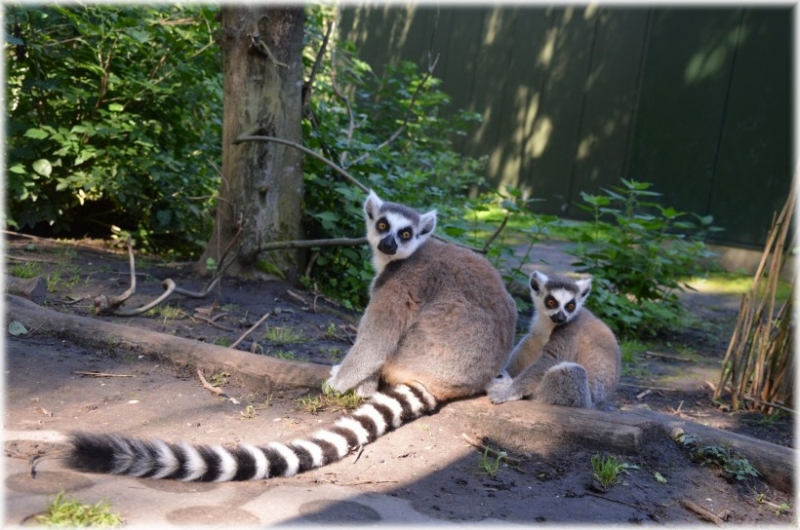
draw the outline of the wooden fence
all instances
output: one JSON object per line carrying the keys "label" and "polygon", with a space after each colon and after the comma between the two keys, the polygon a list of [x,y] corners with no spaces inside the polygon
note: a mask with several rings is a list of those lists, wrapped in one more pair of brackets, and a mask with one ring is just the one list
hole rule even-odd
{"label": "wooden fence", "polygon": [[621,177],[650,182],[664,195],[664,204],[702,215],[714,215],[715,224],[725,229],[715,241],[744,246],[762,246],[773,215],[787,199],[793,168],[792,46],[794,25],[791,7],[659,8],[507,5],[471,7],[366,4],[343,7],[339,35],[355,42],[360,56],[380,74],[385,64],[407,59],[426,67],[428,50],[441,54],[434,75],[443,80],[442,89],[453,98],[453,108],[480,112],[484,121],[457,145],[461,152],[475,156],[488,155],[487,180],[494,186],[512,185],[541,200],[535,210],[578,220],[586,216],[577,206],[581,191],[593,193],[617,183]]}

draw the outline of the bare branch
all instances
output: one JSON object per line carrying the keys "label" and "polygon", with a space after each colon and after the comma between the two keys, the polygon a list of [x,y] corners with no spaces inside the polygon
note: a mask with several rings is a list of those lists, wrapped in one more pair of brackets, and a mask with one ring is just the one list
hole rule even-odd
{"label": "bare branch", "polygon": [[335,163],[322,156],[310,149],[304,146],[291,141],[280,138],[270,136],[240,135],[232,142],[235,144],[250,141],[271,142],[291,146],[313,157],[327,165],[343,176],[354,185],[366,193],[370,190],[350,174]]}

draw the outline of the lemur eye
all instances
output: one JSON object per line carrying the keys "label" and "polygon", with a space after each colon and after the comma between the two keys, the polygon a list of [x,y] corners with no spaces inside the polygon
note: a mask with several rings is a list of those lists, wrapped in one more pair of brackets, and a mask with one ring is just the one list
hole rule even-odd
{"label": "lemur eye", "polygon": [[557,307],[557,303],[555,299],[551,298],[548,298],[545,302],[547,308],[552,309]]}
{"label": "lemur eye", "polygon": [[387,231],[389,227],[387,222],[382,220],[380,220],[377,224],[376,226],[379,231],[383,232]]}
{"label": "lemur eye", "polygon": [[566,307],[567,310],[571,312],[575,310],[576,304],[573,302],[569,302]]}
{"label": "lemur eye", "polygon": [[403,229],[399,234],[402,240],[408,240],[412,238],[412,231],[409,229]]}

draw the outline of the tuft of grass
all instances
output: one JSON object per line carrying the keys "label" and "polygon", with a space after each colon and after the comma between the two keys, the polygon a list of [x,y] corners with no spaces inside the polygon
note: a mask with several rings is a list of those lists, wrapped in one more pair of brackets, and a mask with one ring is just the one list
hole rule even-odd
{"label": "tuft of grass", "polygon": [[343,393],[339,393],[332,390],[327,384],[323,384],[322,394],[314,396],[306,396],[297,400],[297,409],[303,412],[314,414],[323,410],[329,409],[338,410],[354,410],[366,400],[355,394],[353,390]]}
{"label": "tuft of grass", "polygon": [[489,447],[486,447],[478,463],[478,469],[480,473],[487,475],[491,478],[493,478],[498,474],[500,466],[503,460],[508,455],[504,452],[499,452],[493,458],[489,453]]}
{"label": "tuft of grass", "polygon": [[165,321],[171,319],[177,319],[186,316],[186,313],[181,308],[169,305],[164,306],[157,306],[144,313],[144,316],[159,318],[163,317]]}
{"label": "tuft of grass", "polygon": [[35,522],[43,526],[60,527],[86,527],[90,526],[111,527],[121,526],[124,522],[121,516],[110,511],[110,504],[102,501],[95,504],[89,504],[65,497],[64,492],[60,492],[48,506],[43,514],[35,516]]}
{"label": "tuft of grass", "polygon": [[34,262],[25,262],[13,265],[8,270],[8,274],[23,279],[28,279],[33,278],[39,275],[41,271],[41,264]]}
{"label": "tuft of grass", "polygon": [[297,355],[292,351],[276,350],[268,354],[278,359],[291,360],[297,360]]}
{"label": "tuft of grass", "polygon": [[618,461],[616,457],[612,455],[608,455],[603,457],[596,453],[591,459],[591,464],[594,477],[605,491],[610,486],[619,483],[619,477],[620,473],[627,473],[627,469],[638,469],[638,466],[628,464]]}
{"label": "tuft of grass", "polygon": [[305,338],[290,327],[273,327],[267,326],[265,336],[268,341],[281,344],[292,344],[304,342],[308,339]]}

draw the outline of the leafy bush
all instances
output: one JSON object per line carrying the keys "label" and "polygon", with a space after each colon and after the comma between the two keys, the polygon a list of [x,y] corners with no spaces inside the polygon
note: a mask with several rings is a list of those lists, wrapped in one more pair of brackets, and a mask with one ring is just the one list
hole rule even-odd
{"label": "leafy bush", "polygon": [[6,10],[7,114],[7,198],[9,205],[5,222],[12,227],[47,229],[52,233],[75,232],[108,236],[112,226],[135,233],[144,245],[173,247],[177,242],[206,243],[212,220],[206,213],[220,181],[214,167],[220,159],[222,93],[219,51],[214,40],[218,25],[214,7],[12,5]]}
{"label": "leafy bush", "polygon": [[[407,62],[388,66],[379,78],[367,64],[357,59],[352,42],[329,42],[328,53],[316,72],[307,114],[303,122],[305,145],[340,165],[383,198],[425,209],[437,208],[439,213],[437,233],[455,235],[463,233],[463,209],[474,202],[469,199],[470,190],[484,184],[480,173],[485,161],[462,156],[453,149],[452,138],[465,132],[467,126],[479,118],[473,114],[457,112],[444,116],[450,98],[438,88],[440,81],[421,73],[415,64]],[[306,230],[310,238],[333,237],[361,237],[364,233],[362,205],[365,197],[362,192],[319,161],[307,157],[304,165]],[[327,247],[316,252],[311,273],[304,281],[352,306],[361,307],[367,302],[367,286],[373,275],[368,247]],[[325,33],[324,28],[332,15],[331,8],[316,6],[307,9],[305,61],[309,78]],[[387,142],[402,126],[402,133]]]}
{"label": "leafy bush", "polygon": [[619,334],[625,336],[653,335],[677,326],[685,314],[676,293],[685,289],[680,280],[706,271],[706,260],[712,255],[703,242],[704,235],[714,229],[711,216],[701,217],[693,214],[694,221],[686,220],[687,214],[659,204],[656,199],[660,194],[650,190],[651,184],[622,179],[621,185],[605,191],[604,195],[581,194],[584,203],[581,207],[593,214],[593,220],[574,229],[569,238],[577,244],[569,253],[579,259],[573,263],[580,271],[593,275],[593,293],[586,304]]}

